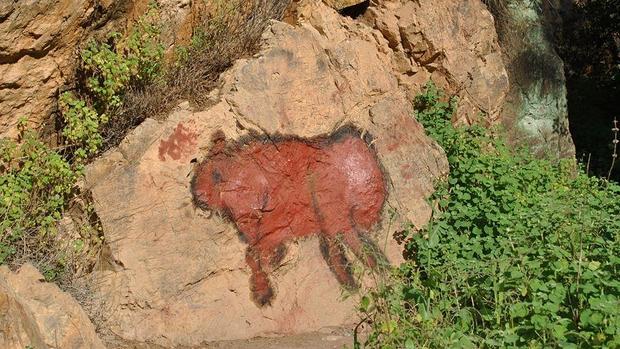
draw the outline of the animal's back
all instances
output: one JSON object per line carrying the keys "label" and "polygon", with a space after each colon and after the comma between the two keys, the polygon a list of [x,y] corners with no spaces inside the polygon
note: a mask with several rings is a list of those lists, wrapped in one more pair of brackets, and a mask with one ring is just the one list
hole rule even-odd
{"label": "animal's back", "polygon": [[[277,245],[285,240],[321,233],[332,235],[350,232],[356,229],[367,230],[378,221],[385,196],[384,181],[378,162],[368,145],[356,134],[345,134],[334,140],[328,141],[324,139],[307,141],[291,139],[272,142],[256,141],[249,142],[232,153],[220,158],[217,166],[222,183],[218,187],[218,194],[223,206],[230,214],[231,218],[250,243]],[[202,190],[216,190],[211,187]]]}

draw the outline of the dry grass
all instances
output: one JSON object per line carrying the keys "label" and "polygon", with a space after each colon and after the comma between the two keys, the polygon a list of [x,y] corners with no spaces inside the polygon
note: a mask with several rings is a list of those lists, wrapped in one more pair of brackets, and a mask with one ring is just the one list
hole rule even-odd
{"label": "dry grass", "polygon": [[290,0],[235,0],[231,1],[217,0],[211,2],[213,7],[210,15],[203,18],[193,30],[192,43],[181,52],[177,52],[177,59],[169,65],[162,79],[143,86],[135,86],[126,93],[123,107],[111,120],[103,132],[107,148],[115,146],[124,138],[128,131],[140,124],[146,118],[164,118],[181,100],[186,100],[198,107],[204,107],[208,100],[207,96],[217,84],[219,75],[231,66],[237,59],[253,55],[259,47],[261,35],[272,19],[281,19]]}
{"label": "dry grass", "polygon": [[16,250],[13,258],[8,261],[7,265],[14,271],[24,264],[31,263],[44,275],[47,280],[56,282],[60,287],[71,284],[75,280],[90,273],[99,259],[103,243],[103,235],[100,221],[93,210],[92,198],[89,193],[85,192],[73,198],[65,211],[64,216],[56,225],[57,229],[56,233],[43,235],[36,231],[29,231],[20,235],[19,240],[11,244]]}

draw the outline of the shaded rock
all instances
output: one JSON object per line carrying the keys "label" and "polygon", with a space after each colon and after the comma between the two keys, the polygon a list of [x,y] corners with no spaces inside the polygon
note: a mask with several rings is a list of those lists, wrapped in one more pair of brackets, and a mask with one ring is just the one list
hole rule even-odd
{"label": "shaded rock", "polygon": [[11,272],[6,266],[0,267],[0,347],[8,349],[23,349],[27,347],[38,348],[105,348],[95,333],[93,325],[76,301],[69,295],[61,291],[56,285],[44,282],[43,276],[32,266],[28,264],[15,273]]}
{"label": "shaded rock", "polygon": [[[502,122],[509,131],[513,142],[527,144],[539,155],[546,155],[555,158],[569,158],[575,156],[575,148],[569,130],[566,81],[563,62],[556,52],[551,37],[554,24],[553,16],[557,15],[558,1],[552,1],[542,5],[522,0],[511,0],[502,5],[491,6],[497,19],[497,26],[507,67],[512,81],[510,92],[502,114]],[[552,7],[545,11],[545,7]]]}

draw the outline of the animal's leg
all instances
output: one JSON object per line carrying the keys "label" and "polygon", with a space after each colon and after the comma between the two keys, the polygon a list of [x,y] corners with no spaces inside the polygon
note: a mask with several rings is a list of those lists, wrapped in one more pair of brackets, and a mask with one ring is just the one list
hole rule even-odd
{"label": "animal's leg", "polygon": [[355,229],[344,234],[343,238],[345,245],[349,247],[358,258],[368,267],[374,269],[387,263],[387,259],[380,250],[364,233],[360,233]]}
{"label": "animal's leg", "polygon": [[261,306],[270,305],[274,296],[274,292],[266,272],[263,267],[266,260],[268,264],[269,259],[263,254],[260,248],[255,248],[255,246],[249,246],[246,251],[246,261],[252,272],[250,280],[250,287],[252,294],[252,298],[257,305]]}
{"label": "animal's leg", "polygon": [[270,267],[274,269],[277,268],[282,261],[286,255],[287,251],[286,245],[283,243],[276,247],[270,257]]}
{"label": "animal's leg", "polygon": [[349,262],[346,257],[344,251],[336,238],[327,236],[320,236],[320,245],[322,254],[328,265],[341,285],[348,289],[357,289],[357,284],[354,279],[351,270]]}

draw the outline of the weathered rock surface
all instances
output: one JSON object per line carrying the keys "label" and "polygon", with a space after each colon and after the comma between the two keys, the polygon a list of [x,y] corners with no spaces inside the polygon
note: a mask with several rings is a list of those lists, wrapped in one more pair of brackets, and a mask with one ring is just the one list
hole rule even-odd
{"label": "weathered rock surface", "polygon": [[569,130],[566,81],[563,62],[556,52],[550,34],[554,29],[548,28],[558,22],[551,17],[557,16],[557,10],[560,6],[560,1],[554,0],[540,4],[523,0],[511,0],[500,6],[491,6],[498,20],[498,30],[505,61],[512,82],[508,97],[502,111],[502,121],[514,142],[528,144],[537,154],[558,158],[570,158],[575,156],[575,148]]}
{"label": "weathered rock surface", "polygon": [[93,1],[70,0],[66,1],[52,0],[28,0],[26,1],[3,1],[0,5],[0,136],[14,136],[16,131],[15,126],[19,118],[24,117],[35,125],[51,112],[55,101],[57,89],[63,82],[63,73],[69,72],[75,46],[84,30],[84,25],[94,13]]}
{"label": "weathered rock surface", "polygon": [[[425,4],[431,8],[439,6],[447,12],[427,12],[448,27],[444,34],[461,38],[451,46],[448,37],[436,37],[425,30],[436,30],[432,19],[422,19],[415,2],[380,2],[362,21],[344,17],[318,0],[302,0],[296,4],[297,26],[276,22],[266,31],[261,52],[253,58],[240,60],[222,76],[220,89],[213,93],[213,106],[203,111],[193,111],[184,103],[165,122],[148,119],[125,139],[117,149],[108,153],[87,169],[87,187],[91,189],[111,255],[97,272],[100,300],[108,321],[103,326],[122,339],[170,347],[199,345],[204,342],[307,332],[354,322],[355,297],[343,299],[341,288],[322,255],[316,235],[290,241],[283,259],[275,261],[270,278],[276,294],[269,306],[260,307],[252,302],[249,261],[245,261],[247,243],[240,241],[235,227],[228,219],[196,209],[189,189],[196,162],[204,158],[212,147],[211,138],[220,130],[228,140],[247,138],[251,131],[270,137],[287,134],[301,139],[327,135],[347,124],[373,136],[372,145],[386,181],[387,197],[378,223],[369,234],[392,263],[400,260],[400,249],[391,236],[409,222],[419,226],[427,221],[431,211],[425,199],[433,190],[433,181],[447,172],[447,162],[441,149],[428,137],[412,115],[411,99],[431,77],[465,97],[473,110],[496,110],[507,89],[506,73],[495,51],[498,42],[490,29],[486,35],[477,32],[479,22],[492,26],[492,18],[478,1],[465,1],[462,6],[447,0]],[[481,98],[491,93],[496,99],[487,103]],[[469,62],[461,66],[455,59]],[[240,179],[239,189],[247,185]]]}
{"label": "weathered rock surface", "polygon": [[0,267],[0,347],[6,349],[42,348],[75,349],[87,348],[100,349],[105,348],[97,336],[94,327],[77,302],[69,295],[61,291],[56,285],[44,282],[43,276],[31,265],[24,265],[18,272],[12,273],[6,266]]}
{"label": "weathered rock surface", "polygon": [[399,78],[399,83],[410,88],[413,93],[417,93],[420,84],[431,78],[450,93],[459,95],[459,119],[465,122],[470,122],[479,117],[480,112],[484,112],[488,121],[496,120],[506,97],[509,87],[509,80],[504,66],[492,16],[480,0],[453,1],[449,0],[420,0],[418,1],[383,1],[380,6],[370,8],[365,18],[383,34],[393,52],[392,59],[393,64],[403,74]]}

